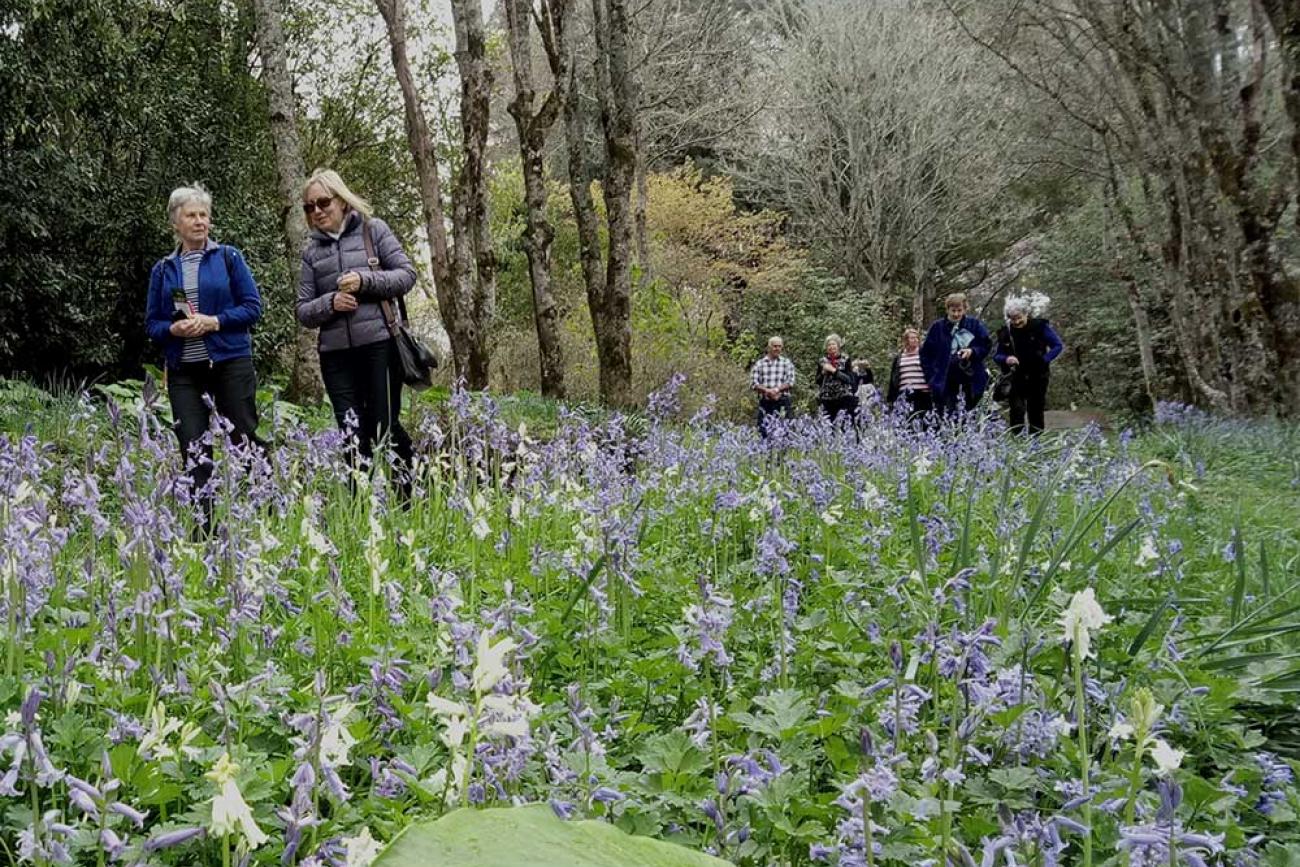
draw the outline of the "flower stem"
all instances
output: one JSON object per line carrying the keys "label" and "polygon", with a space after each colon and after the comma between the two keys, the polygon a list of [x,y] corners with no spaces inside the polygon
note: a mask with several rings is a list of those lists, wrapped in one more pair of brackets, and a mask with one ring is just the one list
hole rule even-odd
{"label": "flower stem", "polygon": [[[1080,646],[1079,636],[1072,642],[1076,696],[1076,721],[1078,728],[1078,745],[1080,757],[1080,769],[1082,788],[1082,795],[1085,799],[1082,806],[1084,823],[1086,831],[1083,837],[1083,867],[1092,867],[1092,836],[1090,774],[1090,755],[1087,736],[1086,711],[1086,696],[1084,686],[1083,667],[1084,661],[1079,650]],[[1080,625],[1075,631],[1083,629]]]}

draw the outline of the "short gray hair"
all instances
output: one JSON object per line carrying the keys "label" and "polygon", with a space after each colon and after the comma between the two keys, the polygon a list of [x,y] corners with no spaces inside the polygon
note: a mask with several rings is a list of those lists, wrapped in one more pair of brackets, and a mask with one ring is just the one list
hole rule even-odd
{"label": "short gray hair", "polygon": [[824,349],[833,342],[838,348],[842,349],[844,345],[843,339],[837,334],[829,334],[824,341]]}
{"label": "short gray hair", "polygon": [[199,184],[179,187],[173,190],[169,197],[167,211],[169,224],[176,225],[178,212],[189,203],[194,202],[211,211],[212,199],[208,191]]}
{"label": "short gray hair", "polygon": [[767,346],[771,346],[775,342],[780,342],[783,347],[784,343],[783,338],[779,335],[773,335],[768,338],[767,342]]}
{"label": "short gray hair", "polygon": [[1028,302],[1024,298],[1018,297],[1008,297],[1004,304],[1004,315],[1008,318],[1015,314],[1022,314],[1029,315],[1030,311]]}

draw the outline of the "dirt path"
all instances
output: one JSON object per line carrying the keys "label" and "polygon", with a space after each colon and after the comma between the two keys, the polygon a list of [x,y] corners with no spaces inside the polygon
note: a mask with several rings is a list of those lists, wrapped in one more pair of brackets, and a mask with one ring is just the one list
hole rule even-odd
{"label": "dirt path", "polygon": [[1106,413],[1100,409],[1086,408],[1071,410],[1048,410],[1045,414],[1045,422],[1047,430],[1058,429],[1073,429],[1085,427],[1094,423],[1106,430],[1110,429],[1110,420]]}

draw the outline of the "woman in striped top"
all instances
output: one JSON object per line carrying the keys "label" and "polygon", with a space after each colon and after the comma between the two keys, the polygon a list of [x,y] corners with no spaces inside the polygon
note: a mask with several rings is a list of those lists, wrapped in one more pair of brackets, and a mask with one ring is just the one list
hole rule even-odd
{"label": "woman in striped top", "polygon": [[916,328],[908,327],[903,331],[901,351],[893,358],[887,395],[887,403],[892,408],[900,396],[909,403],[911,414],[915,415],[930,411],[933,407],[933,399],[922,368],[919,354],[920,342],[920,333]]}
{"label": "woman in striped top", "polygon": [[231,441],[236,444],[247,442],[260,449],[262,442],[257,438],[256,376],[252,360],[250,329],[263,313],[256,281],[238,250],[210,239],[211,196],[199,186],[177,188],[170,196],[167,212],[178,242],[174,252],[158,261],[152,269],[146,312],[146,331],[161,346],[165,359],[167,389],[182,453],[206,530],[211,528],[211,495],[207,484],[212,474],[211,447],[202,441],[210,425],[209,401],[232,426]]}

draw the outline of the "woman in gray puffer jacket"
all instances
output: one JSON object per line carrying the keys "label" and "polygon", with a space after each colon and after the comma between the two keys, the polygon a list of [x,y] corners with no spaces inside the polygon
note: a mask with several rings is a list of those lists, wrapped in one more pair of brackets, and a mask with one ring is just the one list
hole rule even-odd
{"label": "woman in gray puffer jacket", "polygon": [[[399,472],[404,476],[412,461],[411,439],[400,423],[402,378],[396,347],[381,302],[387,300],[394,316],[398,316],[398,300],[413,287],[417,274],[390,227],[372,216],[369,204],[351,191],[335,171],[318,169],[305,183],[303,209],[313,228],[303,255],[296,309],[298,321],[307,328],[318,328],[322,376],[337,422],[343,431],[354,425],[355,447],[368,460],[377,441],[388,435],[399,461]],[[376,261],[368,261],[364,232],[370,236]]]}

